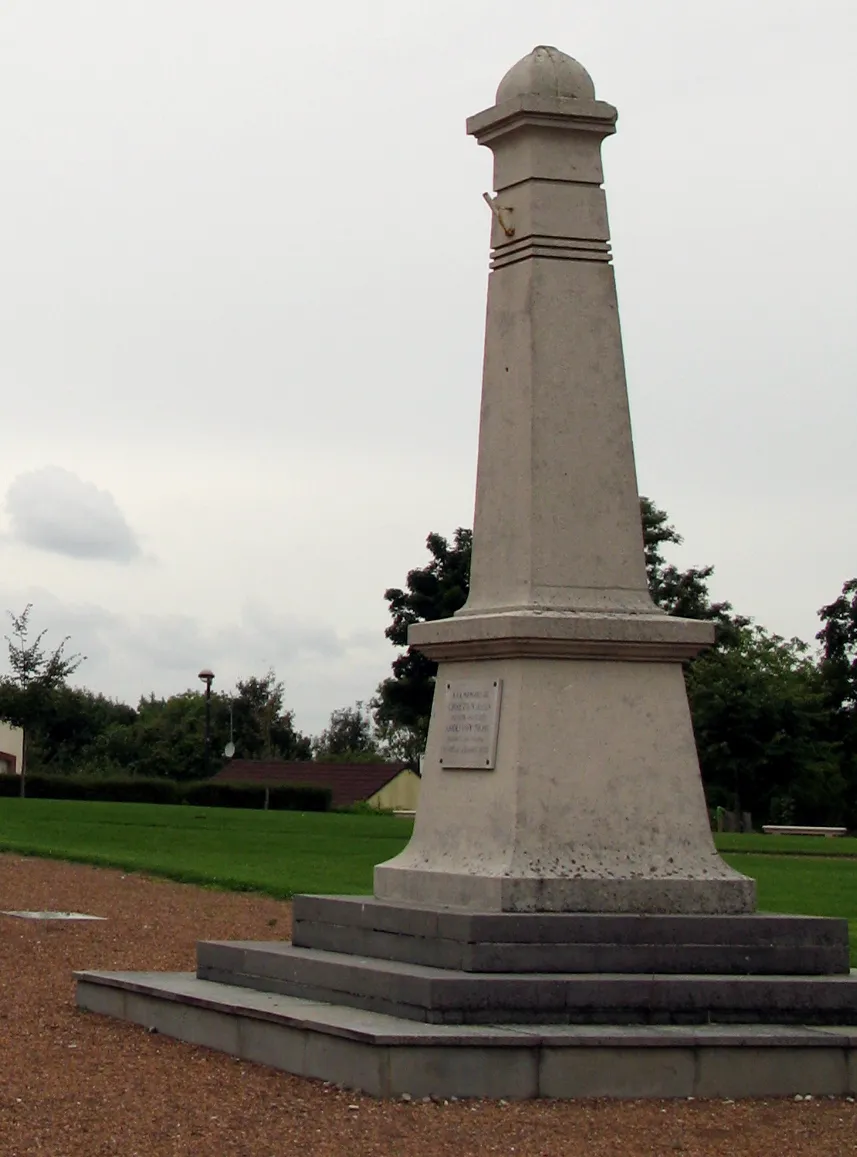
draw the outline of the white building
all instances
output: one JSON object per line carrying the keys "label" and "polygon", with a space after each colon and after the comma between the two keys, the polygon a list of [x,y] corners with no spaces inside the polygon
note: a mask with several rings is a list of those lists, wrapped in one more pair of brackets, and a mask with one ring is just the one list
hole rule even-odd
{"label": "white building", "polygon": [[20,774],[22,770],[24,734],[23,729],[19,728],[0,720],[0,774]]}

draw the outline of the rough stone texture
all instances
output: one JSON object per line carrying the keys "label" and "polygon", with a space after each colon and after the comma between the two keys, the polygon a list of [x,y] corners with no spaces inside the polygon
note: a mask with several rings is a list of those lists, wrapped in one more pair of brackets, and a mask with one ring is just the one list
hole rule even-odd
{"label": "rough stone texture", "polygon": [[[501,912],[548,911],[698,913],[743,913],[754,908],[755,884],[728,867],[713,848],[681,666],[677,663],[544,659],[480,660],[440,665],[438,687],[446,677],[502,679],[503,691],[495,771],[443,771],[438,762],[442,737],[437,726],[430,730],[413,838],[401,855],[376,868],[374,890],[378,899]],[[436,694],[432,721],[444,714]]]}
{"label": "rough stone texture", "polygon": [[386,904],[369,897],[299,896],[294,900],[293,945],[471,972],[557,972],[776,974],[826,975],[849,972],[848,926],[847,921],[795,916],[701,916],[603,915],[572,913],[532,914],[484,914]]}
{"label": "rough stone texture", "polygon": [[[680,662],[713,641],[712,626],[666,616],[652,603],[647,588],[631,430],[600,153],[601,141],[615,129],[616,109],[595,99],[592,80],[580,64],[554,48],[540,46],[509,71],[498,88],[497,105],[470,119],[467,129],[495,154],[493,215],[470,595],[454,619],[414,625],[408,640],[440,664],[413,839],[401,855],[376,869],[375,893],[380,899],[503,912],[552,911],[697,913],[745,913],[755,908],[754,886],[719,859],[711,839]],[[444,683],[464,679],[503,680],[495,771],[443,770]]]}
{"label": "rough stone texture", "polygon": [[[650,1028],[563,1026],[489,1027],[419,1025],[386,1016],[280,996],[268,996],[199,980],[189,974],[105,973],[78,973],[78,1007],[105,1012],[104,989],[119,994],[123,1018],[165,1034],[305,1076],[320,1077],[379,1096],[482,1097],[515,1099],[603,1097],[618,1098],[811,1094],[846,1095],[851,1087],[857,1033],[803,1028]],[[224,1020],[233,1025],[230,1032],[221,1031]]]}

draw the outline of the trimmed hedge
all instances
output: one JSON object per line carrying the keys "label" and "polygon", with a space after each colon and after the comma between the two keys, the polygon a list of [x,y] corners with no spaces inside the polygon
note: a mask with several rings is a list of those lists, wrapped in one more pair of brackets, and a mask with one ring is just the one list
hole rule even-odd
{"label": "trimmed hedge", "polygon": [[277,810],[322,811],[330,811],[332,796],[332,792],[330,788],[313,785],[287,784],[282,784],[269,787],[269,808]]}
{"label": "trimmed hedge", "polygon": [[185,802],[193,805],[206,807],[263,808],[265,795],[264,787],[254,784],[235,785],[216,781],[201,781],[185,784],[182,793]]}
{"label": "trimmed hedge", "polygon": [[[164,778],[140,777],[53,776],[35,773],[26,775],[26,795],[31,798],[123,802],[177,804],[186,803],[195,806],[263,809],[266,805],[266,791],[268,798],[267,807],[278,810],[328,811],[331,803],[331,789],[309,785],[276,785],[266,789],[264,785],[248,783],[233,784],[216,781],[181,783]],[[20,796],[21,777],[15,774],[2,774],[0,778],[0,797]]]}
{"label": "trimmed hedge", "polygon": [[145,777],[51,776],[38,773],[26,776],[26,797],[33,798],[98,801],[177,804],[181,802],[180,785],[171,780]]}
{"label": "trimmed hedge", "polygon": [[284,784],[267,786],[256,783],[230,783],[222,781],[201,781],[185,785],[183,792],[186,801],[197,806],[217,806],[253,808],[263,808],[267,805],[271,810],[327,811],[331,808],[331,789],[310,785],[298,785]]}

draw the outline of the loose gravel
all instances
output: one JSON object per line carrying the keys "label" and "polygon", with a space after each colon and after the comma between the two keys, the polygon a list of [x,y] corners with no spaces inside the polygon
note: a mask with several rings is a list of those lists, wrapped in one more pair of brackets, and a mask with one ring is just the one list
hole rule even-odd
{"label": "loose gravel", "polygon": [[196,939],[271,939],[290,935],[290,905],[255,895],[224,893],[99,868],[0,855],[0,905],[6,909],[74,911],[107,917],[104,921],[30,921],[0,914],[0,1157],[265,1157],[269,1155],[421,1157],[515,1154],[519,1157],[634,1157],[638,1155],[840,1157],[857,1153],[857,1104],[843,1099],[647,1102],[596,1101],[499,1103],[480,1101],[381,1101],[243,1062],[75,1009],[72,971],[82,968],[192,970]]}

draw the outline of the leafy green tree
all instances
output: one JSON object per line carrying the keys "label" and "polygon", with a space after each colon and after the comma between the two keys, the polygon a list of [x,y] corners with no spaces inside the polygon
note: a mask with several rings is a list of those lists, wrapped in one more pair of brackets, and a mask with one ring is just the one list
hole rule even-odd
{"label": "leafy green tree", "polygon": [[319,761],[362,762],[380,759],[372,716],[362,702],[358,701],[353,707],[346,707],[334,710],[331,714],[328,726],[313,743],[314,758]]}
{"label": "leafy green tree", "polygon": [[846,784],[841,771],[839,746],[831,734],[823,677],[800,639],[786,640],[757,626],[738,626],[729,646],[712,648],[687,667],[686,678],[703,780],[709,804],[751,812],[757,822],[841,823],[846,804]]}
{"label": "leafy green tree", "polygon": [[[434,532],[427,537],[430,563],[407,573],[406,589],[390,588],[385,593],[393,621],[384,634],[397,647],[407,648],[392,663],[392,675],[381,683],[372,704],[379,735],[384,750],[400,758],[414,759],[424,748],[428,730],[437,664],[407,645],[407,631],[410,624],[449,617],[465,604],[469,591],[472,531],[459,527],[452,542]],[[682,571],[666,561],[663,547],[683,542],[664,511],[645,495],[639,499],[647,576],[652,599],[668,614],[716,622],[719,644],[725,647],[750,620],[733,615],[729,602],[712,602],[707,588],[714,567],[692,567]]]}
{"label": "leafy green tree", "polygon": [[21,794],[25,796],[28,748],[43,732],[53,695],[77,669],[84,657],[78,654],[66,654],[69,637],[65,637],[53,651],[47,652],[42,644],[47,630],[42,630],[34,639],[30,639],[30,616],[33,604],[28,604],[20,615],[9,614],[12,623],[11,634],[6,636],[10,674],[0,679],[0,716],[24,730],[24,749],[21,773]]}
{"label": "leafy green tree", "polygon": [[857,827],[857,577],[844,582],[841,593],[833,602],[821,608],[819,612],[822,628],[816,636],[821,645],[820,669],[823,681],[834,734],[841,747],[842,771],[846,784],[846,797],[845,822],[851,827]]}
{"label": "leafy green tree", "polygon": [[728,645],[737,638],[736,633],[749,625],[750,619],[732,614],[732,605],[728,602],[711,602],[707,584],[714,572],[714,566],[692,567],[682,571],[667,561],[663,551],[665,545],[681,545],[684,539],[669,522],[667,513],[646,496],[640,496],[640,506],[648,587],[653,601],[668,614],[693,619],[714,621],[717,627],[718,645]]}
{"label": "leafy green tree", "polygon": [[[82,762],[87,770],[115,774],[119,772],[184,780],[202,779],[206,773],[204,743],[205,695],[195,689],[164,698],[152,695],[141,699],[133,720],[127,726],[109,726],[83,754]],[[234,694],[212,692],[211,698],[211,751],[215,754],[208,772],[220,770],[226,759],[224,752],[231,735],[239,758],[293,760],[310,759],[312,741],[295,729],[292,712],[283,707],[284,685],[269,671],[266,675],[239,681]]]}
{"label": "leafy green tree", "polygon": [[232,712],[234,740],[237,758],[287,760],[309,760],[312,754],[312,741],[294,727],[294,713],[284,707],[284,684],[276,679],[274,672],[269,670],[262,678],[254,676],[237,682],[235,695],[227,697]]}
{"label": "leafy green tree", "polygon": [[451,545],[446,538],[436,533],[429,534],[426,544],[432,559],[425,567],[412,569],[407,576],[405,590],[390,587],[385,594],[393,621],[384,634],[395,646],[407,648],[392,663],[392,675],[381,683],[372,705],[379,733],[389,753],[410,760],[423,750],[428,729],[437,665],[415,649],[407,646],[407,628],[416,622],[433,621],[451,616],[465,603],[468,595],[472,544],[472,530],[457,528]]}
{"label": "leafy green tree", "polygon": [[92,747],[109,728],[132,725],[137,713],[130,707],[83,688],[73,688],[65,684],[54,689],[46,703],[41,725],[34,739],[30,755],[30,771],[45,770],[55,774],[77,773],[88,761]]}

